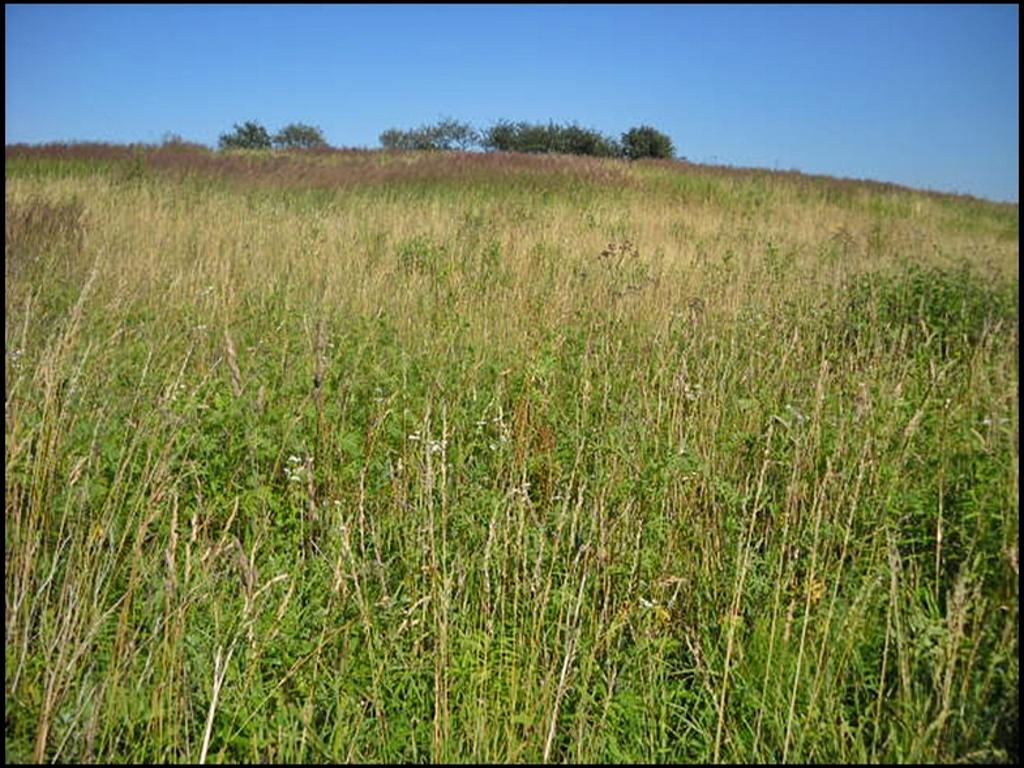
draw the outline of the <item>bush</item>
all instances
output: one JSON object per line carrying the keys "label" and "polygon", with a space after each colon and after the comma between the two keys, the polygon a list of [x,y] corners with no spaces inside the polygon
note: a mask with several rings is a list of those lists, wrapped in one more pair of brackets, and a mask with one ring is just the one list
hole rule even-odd
{"label": "bush", "polygon": [[298,123],[293,123],[282,129],[273,137],[273,143],[276,147],[284,149],[304,148],[316,148],[329,146],[320,128]]}
{"label": "bush", "polygon": [[603,157],[616,157],[621,155],[622,149],[615,140],[604,136],[594,130],[584,129],[575,125],[559,128],[558,136],[559,150],[568,154],[585,155]]}
{"label": "bush", "polygon": [[249,121],[239,127],[236,123],[234,133],[224,134],[219,137],[219,148],[224,149],[270,149],[272,145],[271,137],[265,128],[255,121]]}
{"label": "bush", "polygon": [[521,121],[500,120],[481,133],[469,125],[450,118],[445,118],[434,124],[408,130],[390,128],[381,133],[379,139],[384,149],[417,150],[466,150],[477,145],[487,151],[534,153],[555,153],[601,157],[627,157],[634,159],[643,157],[672,158],[675,151],[670,137],[646,126],[632,129],[623,135],[622,143],[595,130],[584,128],[576,124],[561,125],[553,122],[538,124]]}
{"label": "bush", "polygon": [[493,125],[484,135],[482,142],[484,148],[491,151],[512,151],[530,153],[558,153],[607,157],[616,157],[622,151],[616,142],[594,130],[582,128],[576,125],[561,126],[552,122],[546,125],[523,122],[513,122],[502,120]]}
{"label": "bush", "polygon": [[384,131],[379,138],[381,145],[386,149],[423,150],[466,150],[479,144],[479,134],[471,125],[457,121],[451,118],[443,118],[437,123],[406,131],[394,128]]}
{"label": "bush", "polygon": [[435,148],[448,150],[457,149],[464,151],[479,144],[479,134],[471,125],[457,121],[451,118],[444,118],[435,125],[427,128],[427,132]]}
{"label": "bush", "polygon": [[379,142],[384,149],[405,149],[410,148],[406,146],[407,132],[401,130],[396,128],[391,128],[382,132],[379,137]]}
{"label": "bush", "polygon": [[404,131],[395,128],[389,129],[382,133],[380,137],[380,142],[385,149],[417,150],[433,150],[440,149],[427,126],[422,128]]}
{"label": "bush", "polygon": [[630,159],[651,158],[670,159],[675,156],[675,150],[672,140],[666,135],[649,126],[639,126],[631,129],[622,135],[622,151],[624,156]]}
{"label": "bush", "polygon": [[517,151],[531,153],[543,153],[556,151],[554,146],[555,140],[553,129],[553,124],[548,126],[540,125],[531,125],[524,122],[518,124],[513,149]]}
{"label": "bush", "polygon": [[506,120],[501,120],[486,131],[482,139],[482,146],[489,151],[514,151],[517,143],[517,136],[521,126],[525,126],[525,123],[513,123]]}

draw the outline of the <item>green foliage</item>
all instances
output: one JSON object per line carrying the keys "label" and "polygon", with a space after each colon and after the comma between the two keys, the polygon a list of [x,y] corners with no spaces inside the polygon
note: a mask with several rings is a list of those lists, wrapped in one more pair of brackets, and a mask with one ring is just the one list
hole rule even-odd
{"label": "green foliage", "polygon": [[272,139],[274,146],[281,149],[303,149],[327,147],[328,144],[320,128],[298,123],[292,123],[281,129]]}
{"label": "green foliage", "polygon": [[536,153],[555,153],[609,157],[617,156],[622,152],[616,141],[591,129],[585,129],[575,124],[559,125],[552,122],[546,125],[502,120],[490,127],[484,134],[482,144],[485,149],[493,151]]}
{"label": "green foliage", "polygon": [[398,246],[396,253],[398,263],[403,270],[409,272],[417,272],[434,275],[442,273],[446,268],[446,250],[443,244],[437,243],[427,236],[415,236],[401,242]]}
{"label": "green foliage", "polygon": [[515,123],[505,120],[501,120],[485,131],[482,141],[483,148],[492,151],[513,151],[516,145],[518,135],[525,123]]}
{"label": "green foliage", "polygon": [[409,132],[396,128],[390,128],[382,132],[379,137],[379,142],[384,149],[393,150],[399,150],[412,149]]}
{"label": "green foliage", "polygon": [[633,127],[622,135],[621,143],[624,156],[634,160],[644,158],[672,159],[675,155],[675,150],[672,140],[666,135],[649,126]]}
{"label": "green foliage", "polygon": [[[968,271],[936,268],[931,236],[961,215],[956,207],[872,200],[837,212],[815,186],[650,163],[633,165],[515,157],[270,157],[194,156],[215,169],[238,168],[242,185],[156,173],[167,147],[107,154],[117,171],[100,173],[67,147],[8,159],[7,267],[18,292],[6,304],[6,751],[12,761],[197,762],[208,740],[207,762],[1014,762],[1018,757],[1017,253],[1003,226],[964,228],[942,244],[949,256],[980,256]],[[312,184],[309,176],[338,169],[349,187]],[[926,234],[912,239],[891,223],[908,214]],[[272,175],[295,159],[302,181]],[[531,141],[552,142],[559,133],[541,125]],[[581,169],[622,174],[594,183]]]}
{"label": "green foliage", "polygon": [[561,128],[556,137],[557,151],[567,154],[582,155],[601,157],[614,157],[621,154],[621,150],[614,140],[601,134],[595,130],[582,128],[576,125],[569,125]]}
{"label": "green foliage", "polygon": [[449,117],[441,120],[436,124],[427,128],[427,132],[435,148],[450,150],[456,149],[466,151],[479,143],[479,136],[476,130],[469,124],[460,122]]}
{"label": "green foliage", "polygon": [[395,128],[388,129],[381,134],[379,140],[384,149],[416,150],[467,150],[479,144],[479,136],[476,130],[470,125],[451,118],[443,118],[436,123],[405,131]]}
{"label": "green foliage", "polygon": [[963,352],[977,344],[985,332],[998,323],[1005,326],[1019,322],[1019,285],[1015,283],[996,283],[980,276],[966,264],[955,270],[911,264],[898,274],[869,273],[856,278],[848,290],[841,326],[844,338],[849,342],[872,335],[876,329],[882,328],[891,341],[905,336],[905,342],[914,345],[935,345],[944,359]]}
{"label": "green foliage", "polygon": [[256,121],[248,121],[241,125],[236,124],[232,133],[222,134],[219,138],[219,148],[224,149],[270,149],[272,145],[272,139],[266,129]]}

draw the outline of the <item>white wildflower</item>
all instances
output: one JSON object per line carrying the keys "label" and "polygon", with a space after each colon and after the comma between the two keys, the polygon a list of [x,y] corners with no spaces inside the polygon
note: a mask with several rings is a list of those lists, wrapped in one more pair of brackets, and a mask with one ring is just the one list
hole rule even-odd
{"label": "white wildflower", "polygon": [[287,464],[284,468],[284,473],[289,482],[302,482],[304,479],[304,471],[307,467],[307,463],[300,457],[295,455],[288,455]]}

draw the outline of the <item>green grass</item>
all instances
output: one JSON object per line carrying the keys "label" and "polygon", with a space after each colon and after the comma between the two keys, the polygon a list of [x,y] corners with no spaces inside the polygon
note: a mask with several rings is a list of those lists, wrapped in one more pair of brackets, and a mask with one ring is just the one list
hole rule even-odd
{"label": "green grass", "polygon": [[[102,167],[86,159],[11,157],[5,195],[5,748],[9,761],[325,761],[822,762],[1016,761],[1018,708],[1018,252],[1016,207],[798,176],[637,163],[477,166],[445,156],[382,158],[407,173],[315,188],[252,176],[174,174],[141,154]],[[366,169],[378,160],[346,157],[303,161]]]}

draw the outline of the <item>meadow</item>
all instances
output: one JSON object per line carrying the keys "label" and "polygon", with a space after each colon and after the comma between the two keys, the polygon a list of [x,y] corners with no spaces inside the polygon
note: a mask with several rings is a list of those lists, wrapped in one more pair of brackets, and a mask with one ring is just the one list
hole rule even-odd
{"label": "meadow", "polygon": [[85,145],[5,148],[5,752],[7,761],[166,762],[1016,762],[1018,754],[1019,328],[1019,206],[872,183],[674,162],[483,154],[346,151],[221,153],[178,144],[150,148]]}

